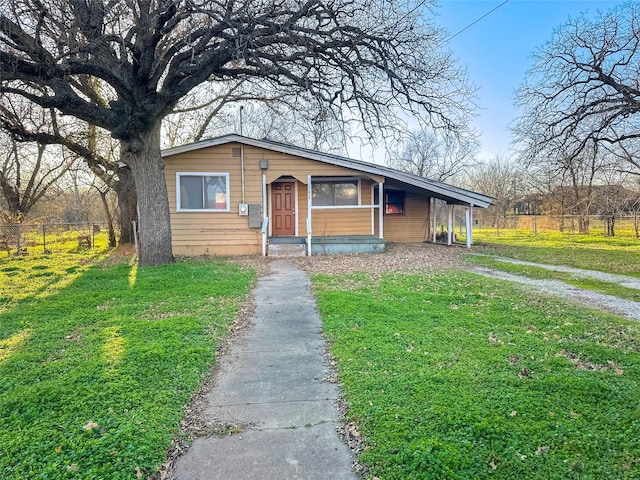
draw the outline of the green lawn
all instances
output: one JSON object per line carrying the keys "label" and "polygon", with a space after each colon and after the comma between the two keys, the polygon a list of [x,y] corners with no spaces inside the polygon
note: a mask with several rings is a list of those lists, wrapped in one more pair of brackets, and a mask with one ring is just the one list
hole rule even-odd
{"label": "green lawn", "polygon": [[639,479],[640,475],[640,325],[600,312],[578,308],[507,283],[462,272],[447,272],[432,276],[386,275],[375,281],[366,275],[314,276],[313,281],[326,334],[332,346],[350,418],[359,425],[365,444],[360,460],[369,470],[369,476],[384,479]]}
{"label": "green lawn", "polygon": [[241,305],[255,276],[254,271],[220,261],[185,261],[161,267],[138,268],[128,264],[95,264],[95,254],[88,252],[84,258],[55,256],[4,260],[0,263],[3,311],[0,315],[0,479],[127,479],[153,476],[162,462],[190,397],[198,388],[214,359],[214,353]]}
{"label": "green lawn", "polygon": [[592,235],[579,235],[552,233],[534,235],[519,233],[513,233],[496,236],[495,231],[483,230],[474,231],[474,241],[478,244],[476,251],[520,259],[533,262],[572,266],[578,268],[589,269],[628,275],[640,276],[640,239],[632,238],[607,237]]}
{"label": "green lawn", "polygon": [[32,253],[22,256],[8,255],[4,252],[0,253],[0,314],[23,299],[36,297],[43,298],[69,284],[95,263],[104,258],[109,253],[106,234],[95,235],[95,248],[90,249],[78,248],[76,243],[69,242],[58,245],[61,249],[52,254]]}

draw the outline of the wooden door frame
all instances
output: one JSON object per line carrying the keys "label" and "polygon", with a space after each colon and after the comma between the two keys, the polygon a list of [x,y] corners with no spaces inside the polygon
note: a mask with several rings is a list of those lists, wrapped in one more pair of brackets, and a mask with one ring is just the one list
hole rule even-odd
{"label": "wooden door frame", "polygon": [[299,210],[298,205],[298,187],[299,181],[294,178],[289,179],[279,179],[275,180],[268,185],[268,212],[270,220],[268,226],[268,233],[270,237],[273,236],[272,225],[273,225],[272,218],[273,220],[272,209],[272,203],[273,205],[272,196],[272,191],[271,186],[275,183],[285,183],[290,182],[294,183],[294,236],[298,237],[299,233],[298,224],[298,214]]}

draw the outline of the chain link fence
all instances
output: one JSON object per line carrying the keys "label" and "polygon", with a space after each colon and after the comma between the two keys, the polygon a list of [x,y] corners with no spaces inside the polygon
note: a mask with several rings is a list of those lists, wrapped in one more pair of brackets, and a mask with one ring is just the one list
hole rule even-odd
{"label": "chain link fence", "polygon": [[474,227],[486,230],[492,230],[496,235],[505,234],[528,234],[557,233],[576,234],[581,233],[581,224],[588,227],[588,234],[593,235],[640,238],[640,215],[634,216],[607,216],[593,215],[586,217],[570,215],[556,216],[530,215],[492,216],[484,215],[477,218]]}
{"label": "chain link fence", "polygon": [[33,253],[51,253],[57,250],[89,249],[94,247],[97,236],[104,235],[102,222],[73,224],[71,223],[59,224],[0,224],[0,252],[4,251],[8,255],[19,255]]}

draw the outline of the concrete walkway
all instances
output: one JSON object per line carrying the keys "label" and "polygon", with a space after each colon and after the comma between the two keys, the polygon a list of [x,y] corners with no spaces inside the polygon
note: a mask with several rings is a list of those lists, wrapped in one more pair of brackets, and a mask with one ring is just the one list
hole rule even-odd
{"label": "concrete walkway", "polygon": [[267,275],[260,278],[254,291],[256,308],[252,321],[255,325],[234,344],[231,351],[220,359],[215,386],[208,394],[203,415],[221,422],[241,423],[244,427],[242,432],[220,437],[215,436],[195,440],[187,453],[176,461],[175,478],[181,480],[245,479],[272,480],[318,479],[352,480],[359,478],[352,470],[353,459],[347,446],[341,442],[336,430],[340,423],[338,411],[334,405],[339,393],[336,385],[323,380],[330,372],[325,355],[325,343],[321,333],[321,324],[307,275],[292,263],[285,261],[273,261]]}

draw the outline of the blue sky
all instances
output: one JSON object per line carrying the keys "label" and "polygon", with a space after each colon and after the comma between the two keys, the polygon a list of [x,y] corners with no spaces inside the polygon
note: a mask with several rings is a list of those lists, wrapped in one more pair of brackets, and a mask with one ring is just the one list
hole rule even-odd
{"label": "blue sky", "polygon": [[[565,23],[570,16],[575,16],[583,12],[593,15],[599,11],[606,11],[622,2],[611,0],[510,0],[495,11],[451,40],[449,45],[460,65],[466,68],[469,78],[477,87],[478,116],[474,122],[475,128],[481,132],[481,160],[488,160],[499,154],[508,154],[510,140],[509,125],[518,113],[513,104],[514,92],[522,82],[532,62],[531,55],[535,49],[550,40],[554,29]],[[445,28],[452,36],[503,2],[505,0],[440,0],[436,15],[436,23]]]}

